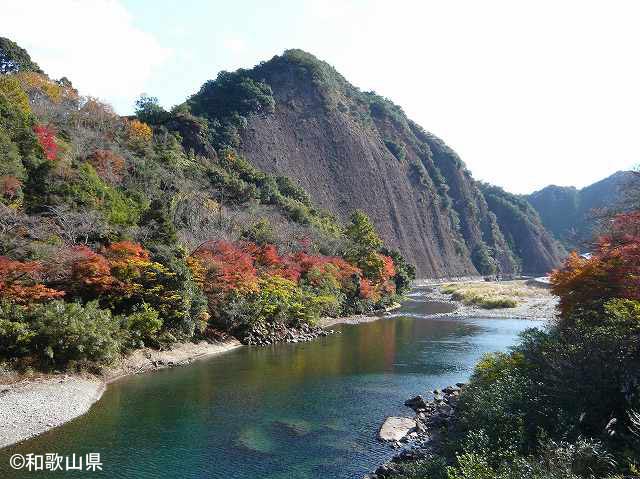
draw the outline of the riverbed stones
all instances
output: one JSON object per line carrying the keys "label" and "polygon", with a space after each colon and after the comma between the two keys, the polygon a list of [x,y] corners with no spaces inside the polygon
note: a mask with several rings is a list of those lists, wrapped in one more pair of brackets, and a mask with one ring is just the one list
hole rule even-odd
{"label": "riverbed stones", "polygon": [[427,408],[427,403],[425,399],[420,395],[416,396],[406,400],[404,403],[404,405],[409,407],[415,411],[417,411],[421,409],[423,409],[423,410]]}
{"label": "riverbed stones", "polygon": [[414,419],[405,417],[388,417],[384,422],[381,427],[378,435],[380,440],[389,442],[400,441],[416,429],[416,422]]}
{"label": "riverbed stones", "polygon": [[[378,467],[374,473],[367,476],[371,479],[383,479],[403,472],[403,463],[415,461],[433,455],[440,448],[442,428],[449,428],[455,421],[455,410],[460,393],[465,383],[458,383],[454,386],[449,386],[439,390],[432,390],[433,398],[429,401],[420,395],[409,398],[405,401],[405,405],[413,409],[416,413],[414,420],[415,428],[409,430],[399,439],[390,440],[389,444],[396,449],[401,444],[403,449],[389,461]],[[388,421],[392,419],[408,419],[406,418],[387,418],[380,431],[381,436]]]}
{"label": "riverbed stones", "polygon": [[267,326],[263,324],[255,325],[243,334],[240,340],[245,345],[263,346],[284,342],[291,343],[297,343],[309,341],[336,333],[334,330],[328,330],[304,324],[297,328],[288,327],[280,323]]}

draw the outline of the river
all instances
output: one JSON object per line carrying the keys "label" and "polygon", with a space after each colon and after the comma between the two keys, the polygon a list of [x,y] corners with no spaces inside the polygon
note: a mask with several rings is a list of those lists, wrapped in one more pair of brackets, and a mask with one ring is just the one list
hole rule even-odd
{"label": "river", "polygon": [[[395,316],[366,324],[335,326],[342,333],[303,344],[282,344],[271,347],[244,347],[183,367],[126,378],[110,385],[103,397],[86,415],[19,445],[0,451],[0,477],[11,479],[46,477],[281,479],[358,478],[392,456],[394,450],[376,440],[377,429],[388,415],[412,415],[402,403],[407,397],[467,379],[476,361],[486,352],[507,349],[525,328],[539,326],[540,322],[502,319],[429,319],[429,312],[439,312],[443,306],[425,303],[421,291],[416,291]],[[11,454],[85,454],[94,452],[101,453],[103,473],[65,473],[13,471],[8,465]]]}

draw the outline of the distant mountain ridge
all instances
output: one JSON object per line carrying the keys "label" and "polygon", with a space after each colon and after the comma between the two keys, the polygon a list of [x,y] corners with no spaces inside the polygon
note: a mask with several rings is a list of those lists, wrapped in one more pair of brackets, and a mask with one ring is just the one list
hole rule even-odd
{"label": "distant mountain ridge", "polygon": [[622,192],[627,185],[637,177],[630,171],[619,171],[608,177],[581,189],[551,185],[525,196],[526,200],[536,209],[545,227],[555,235],[567,248],[581,250],[588,249],[588,242],[591,238],[599,210],[615,208],[624,208]]}

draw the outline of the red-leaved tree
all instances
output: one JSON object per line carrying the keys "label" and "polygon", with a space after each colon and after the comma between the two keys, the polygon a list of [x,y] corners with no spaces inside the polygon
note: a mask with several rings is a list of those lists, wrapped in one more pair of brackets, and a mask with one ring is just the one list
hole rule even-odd
{"label": "red-leaved tree", "polygon": [[253,257],[247,250],[247,245],[240,245],[225,241],[207,242],[199,247],[197,251],[192,254],[192,259],[198,262],[195,266],[197,272],[196,277],[204,291],[211,301],[220,300],[226,293],[233,291],[243,294],[255,291],[258,286],[258,279]]}
{"label": "red-leaved tree", "polygon": [[559,308],[565,317],[576,307],[582,304],[586,305],[601,302],[611,298],[620,298],[640,300],[640,211],[616,215],[611,221],[608,231],[597,239],[595,250],[590,258],[583,258],[573,251],[562,267],[551,274],[552,291],[560,297]]}
{"label": "red-leaved tree", "polygon": [[46,125],[34,125],[34,131],[37,137],[39,143],[44,152],[45,156],[48,160],[53,161],[57,158],[58,147],[55,141],[55,133],[52,128]]}

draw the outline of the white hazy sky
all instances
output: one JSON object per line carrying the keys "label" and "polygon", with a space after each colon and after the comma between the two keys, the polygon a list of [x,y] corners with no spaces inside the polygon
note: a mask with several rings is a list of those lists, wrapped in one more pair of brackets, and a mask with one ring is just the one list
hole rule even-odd
{"label": "white hazy sky", "polygon": [[639,120],[640,104],[640,1],[540,0],[459,0],[423,1],[353,0],[187,1],[157,0],[1,0],[0,36],[10,37],[29,50],[33,58],[53,77],[68,76],[82,93],[97,96],[113,104],[119,113],[130,113],[135,99],[142,91],[158,97],[167,108],[181,102],[219,71],[251,66],[289,48],[302,48],[331,63],[357,87],[378,92],[400,105],[410,117],[445,141],[458,152],[476,178],[500,185],[513,192],[526,193],[550,184],[583,186],[640,162]]}

